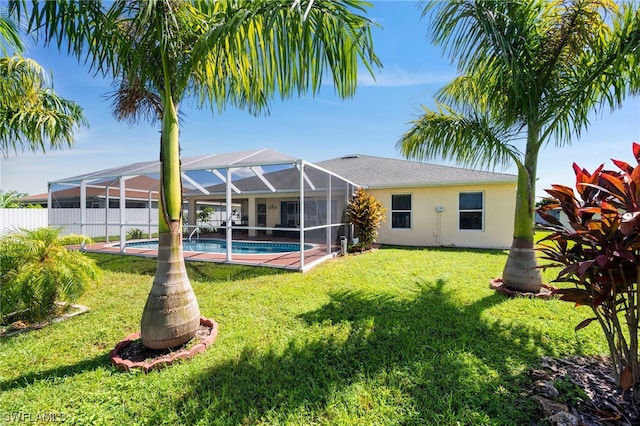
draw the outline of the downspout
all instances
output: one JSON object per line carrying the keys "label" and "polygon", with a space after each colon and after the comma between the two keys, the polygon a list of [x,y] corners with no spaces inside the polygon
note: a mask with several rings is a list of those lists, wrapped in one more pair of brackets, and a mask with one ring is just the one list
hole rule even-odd
{"label": "downspout", "polygon": [[81,235],[86,236],[86,206],[86,181],[81,179],[80,186],[80,221]]}
{"label": "downspout", "polygon": [[305,227],[304,218],[304,162],[300,160],[299,164],[300,176],[300,205],[299,212],[300,216],[299,225],[300,233],[299,237],[300,261],[300,270],[304,270],[304,231]]}
{"label": "downspout", "polygon": [[232,240],[231,217],[232,198],[231,193],[231,169],[227,167],[226,172],[226,230],[225,234],[227,247],[226,248],[226,259],[229,263],[232,259]]}
{"label": "downspout", "polygon": [[331,236],[333,228],[333,223],[331,213],[331,199],[332,185],[331,187],[332,176],[329,174],[327,174],[327,181],[326,208],[326,223],[323,225],[327,226],[325,229],[326,238],[325,245],[326,243],[327,254],[331,254]]}
{"label": "downspout", "polygon": [[126,218],[126,203],[125,190],[126,192],[125,183],[125,179],[123,175],[119,179],[120,192],[119,197],[119,214],[120,246],[120,252],[125,252],[126,246],[126,234],[124,229]]}
{"label": "downspout", "polygon": [[109,204],[110,199],[109,198],[109,194],[110,184],[105,187],[105,240],[108,244],[109,240]]}
{"label": "downspout", "polygon": [[152,192],[153,191],[149,190],[148,195],[148,238],[151,239],[152,237],[152,219],[153,221],[152,212]]}

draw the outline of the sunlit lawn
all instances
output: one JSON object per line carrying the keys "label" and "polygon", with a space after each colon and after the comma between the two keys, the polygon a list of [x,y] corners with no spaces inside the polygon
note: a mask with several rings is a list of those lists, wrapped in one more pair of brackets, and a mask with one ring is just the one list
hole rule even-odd
{"label": "sunlit lawn", "polygon": [[528,369],[536,366],[542,356],[606,353],[605,342],[595,324],[575,334],[573,327],[589,315],[587,308],[575,308],[567,302],[506,298],[489,287],[489,279],[499,276],[507,254],[502,251],[473,251],[438,249],[384,249],[371,253],[332,260],[304,274],[280,272],[272,269],[189,263],[189,273],[203,314],[219,322],[219,337],[207,351],[189,361],[149,374],[116,371],[109,363],[108,353],[126,334],[136,331],[154,270],[154,260],[108,255],[94,255],[105,272],[102,282],[88,289],[79,302],[92,308],[88,314],[36,331],[0,340],[0,425],[22,416],[56,415],[70,424],[157,424],[180,425],[211,424],[351,424],[518,425],[540,417],[528,394]]}

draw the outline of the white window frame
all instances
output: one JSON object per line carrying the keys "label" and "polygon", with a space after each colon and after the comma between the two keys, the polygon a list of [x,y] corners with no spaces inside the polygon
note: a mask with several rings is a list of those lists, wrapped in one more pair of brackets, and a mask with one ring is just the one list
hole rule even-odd
{"label": "white window frame", "polygon": [[[413,193],[395,193],[391,194],[390,205],[390,229],[395,230],[411,230],[413,227]],[[393,196],[409,196],[410,198],[411,208],[407,210],[405,209],[393,209]],[[394,213],[409,213],[409,227],[394,227],[393,218]]]}
{"label": "white window frame", "polygon": [[[458,194],[458,230],[465,232],[484,232],[485,228],[485,199],[486,199],[484,191],[460,191]],[[481,194],[482,198],[482,207],[479,209],[460,209],[460,196],[463,194]],[[462,228],[461,219],[461,213],[476,213],[481,212],[481,225],[479,229],[472,229]]]}

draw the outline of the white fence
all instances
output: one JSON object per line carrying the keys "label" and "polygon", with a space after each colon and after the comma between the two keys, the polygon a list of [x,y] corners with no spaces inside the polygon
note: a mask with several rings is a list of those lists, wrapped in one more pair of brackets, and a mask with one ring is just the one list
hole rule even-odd
{"label": "white fence", "polygon": [[48,226],[48,213],[47,209],[36,209],[32,208],[26,209],[11,208],[7,209],[3,208],[0,211],[0,236],[19,229],[34,229]]}
{"label": "white fence", "polygon": [[[120,209],[86,209],[86,217],[83,226],[82,222],[81,209],[77,208],[70,208],[66,209],[0,209],[0,236],[12,231],[21,228],[30,229],[49,226],[62,229],[62,234],[82,234],[92,237],[115,236],[120,235]],[[145,233],[158,233],[158,209],[138,209],[128,208],[124,213],[123,225],[125,233],[131,229],[140,229]]]}
{"label": "white fence", "polygon": [[[63,229],[63,233],[82,234],[91,237],[114,236],[120,235],[120,209],[86,209],[86,217],[83,226],[81,215],[81,209],[77,208],[69,208],[65,209],[49,209],[49,225],[53,227],[58,227]],[[122,226],[123,225],[125,233],[132,229],[140,229],[145,233],[157,233],[158,229],[158,209],[134,208],[125,209]]]}

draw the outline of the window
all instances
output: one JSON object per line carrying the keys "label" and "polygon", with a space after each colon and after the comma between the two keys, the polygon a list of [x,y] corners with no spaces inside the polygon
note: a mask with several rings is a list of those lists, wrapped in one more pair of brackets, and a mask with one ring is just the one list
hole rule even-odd
{"label": "window", "polygon": [[298,201],[281,201],[281,225],[291,228],[298,227],[300,222],[299,203]]}
{"label": "window", "polygon": [[261,226],[266,227],[267,221],[267,204],[265,203],[257,203],[257,226]]}
{"label": "window", "polygon": [[411,194],[392,194],[391,198],[391,203],[392,207],[391,212],[391,229],[411,229],[411,205],[412,203]]}
{"label": "window", "polygon": [[468,192],[459,194],[459,229],[464,230],[483,230],[483,192]]}

